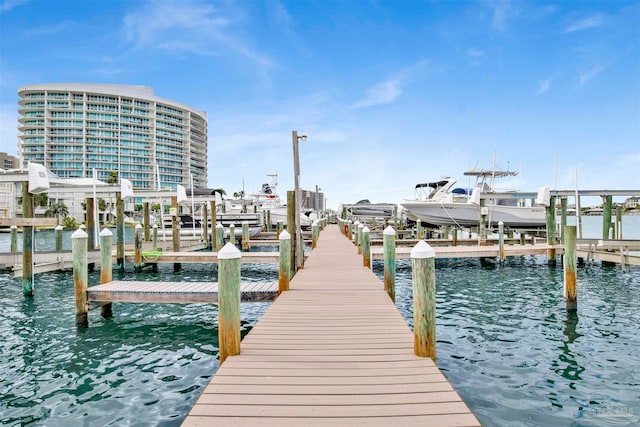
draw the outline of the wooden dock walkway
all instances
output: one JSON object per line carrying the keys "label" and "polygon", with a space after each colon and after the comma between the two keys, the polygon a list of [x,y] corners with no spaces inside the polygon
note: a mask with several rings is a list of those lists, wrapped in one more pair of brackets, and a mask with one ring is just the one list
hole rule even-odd
{"label": "wooden dock walkway", "polygon": [[381,282],[370,270],[364,267],[355,247],[333,225],[326,228],[320,235],[317,247],[290,283],[290,290],[279,296],[242,342],[240,355],[228,357],[210,382],[184,422],[184,426],[230,425],[234,426],[285,425],[365,425],[476,426],[480,424],[431,359],[414,356],[413,333],[384,290]]}

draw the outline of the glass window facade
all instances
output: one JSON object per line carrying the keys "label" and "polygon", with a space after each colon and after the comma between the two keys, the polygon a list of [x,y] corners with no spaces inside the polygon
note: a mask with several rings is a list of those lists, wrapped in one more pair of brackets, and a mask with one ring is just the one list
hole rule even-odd
{"label": "glass window facade", "polygon": [[90,177],[93,169],[97,170],[99,178],[106,179],[112,170],[118,171],[120,176],[131,180],[135,188],[156,188],[156,164],[159,171],[162,187],[174,188],[178,183],[190,187],[190,175],[194,174],[194,187],[203,188],[207,186],[207,127],[206,114],[171,101],[156,99],[152,89],[135,86],[91,84],[78,84],[78,88],[69,84],[43,84],[19,88],[19,132],[21,156],[26,160],[39,161],[60,177]]}

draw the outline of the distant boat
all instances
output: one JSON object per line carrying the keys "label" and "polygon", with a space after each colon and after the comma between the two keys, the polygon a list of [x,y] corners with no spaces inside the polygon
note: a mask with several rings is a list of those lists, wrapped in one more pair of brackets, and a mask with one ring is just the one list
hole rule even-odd
{"label": "distant boat", "polygon": [[457,180],[447,177],[435,182],[416,184],[416,191],[418,195],[427,193],[425,198],[418,197],[414,200],[409,200],[401,203],[407,217],[413,220],[419,219],[425,224],[469,227],[478,225],[480,216],[479,196],[480,192],[485,196],[487,213],[488,227],[496,226],[501,220],[506,227],[517,228],[537,228],[546,225],[545,207],[524,206],[524,200],[512,199],[492,199],[488,196],[495,193],[493,185],[494,179],[509,176],[515,176],[518,172],[480,169],[474,169],[463,173],[467,176],[476,176],[476,182],[472,190],[463,188],[453,188]]}
{"label": "distant boat", "polygon": [[392,217],[396,205],[388,203],[372,203],[367,199],[363,199],[354,204],[342,204],[342,209],[346,208],[347,215],[359,217],[386,218]]}

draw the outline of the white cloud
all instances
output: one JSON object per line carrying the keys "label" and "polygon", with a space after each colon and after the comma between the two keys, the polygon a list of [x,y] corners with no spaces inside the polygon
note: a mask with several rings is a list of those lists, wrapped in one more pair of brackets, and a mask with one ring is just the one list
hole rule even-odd
{"label": "white cloud", "polygon": [[484,51],[477,49],[473,48],[469,48],[467,51],[467,55],[471,57],[472,58],[483,58],[487,55],[486,54]]}
{"label": "white cloud", "polygon": [[614,62],[614,60],[609,60],[609,61],[599,64],[585,71],[579,72],[579,85],[583,86],[585,84],[597,76]]}
{"label": "white cloud", "polygon": [[550,79],[545,79],[547,80],[541,80],[539,83],[539,85],[537,95],[540,95],[546,93],[550,88]]}
{"label": "white cloud", "polygon": [[510,14],[511,4],[510,0],[496,0],[489,3],[493,10],[492,23],[492,31],[502,32],[506,30],[507,22]]}
{"label": "white cloud", "polygon": [[570,33],[584,30],[592,28],[598,27],[604,24],[606,20],[604,15],[600,14],[596,14],[588,17],[586,17],[569,24],[565,30],[566,33]]}
{"label": "white cloud", "polygon": [[390,104],[396,101],[402,93],[402,89],[400,80],[390,80],[378,83],[369,89],[367,91],[365,97],[354,103],[352,107],[355,108],[364,108],[379,105]]}
{"label": "white cloud", "polygon": [[198,0],[175,2],[168,0],[153,0],[148,2],[140,9],[125,16],[123,23],[123,28],[127,41],[134,50],[143,50],[158,49],[169,50],[177,54],[187,52],[207,56],[213,55],[216,49],[226,49],[264,67],[272,66],[271,61],[260,53],[251,48],[248,42],[242,39],[234,29],[239,23],[234,21],[231,13],[224,14],[222,10],[206,2]]}
{"label": "white cloud", "polygon": [[10,11],[16,7],[21,5],[27,3],[28,0],[6,0],[0,4],[0,13],[4,13]]}

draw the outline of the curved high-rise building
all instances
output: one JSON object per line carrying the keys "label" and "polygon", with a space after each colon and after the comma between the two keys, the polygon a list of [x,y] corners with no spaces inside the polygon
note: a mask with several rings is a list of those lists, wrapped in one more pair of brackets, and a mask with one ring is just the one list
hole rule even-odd
{"label": "curved high-rise building", "polygon": [[178,183],[189,188],[192,175],[194,188],[205,188],[207,184],[207,124],[206,113],[176,102],[154,96],[153,88],[141,86],[81,83],[49,83],[19,87],[19,153],[22,158],[43,164],[54,173],[63,178],[92,176],[92,170],[96,169],[98,179],[106,181],[111,171],[117,171],[120,177],[129,179],[135,188],[156,188],[158,176],[162,188],[175,188]]}

